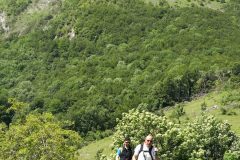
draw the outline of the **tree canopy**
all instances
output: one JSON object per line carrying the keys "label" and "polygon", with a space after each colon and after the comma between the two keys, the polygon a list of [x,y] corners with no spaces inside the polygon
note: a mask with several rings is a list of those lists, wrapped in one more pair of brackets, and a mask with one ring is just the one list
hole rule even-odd
{"label": "tree canopy", "polygon": [[[58,9],[54,8],[51,12],[47,10],[40,10],[29,15],[28,12],[36,1],[29,1],[20,0],[16,1],[0,1],[4,4],[0,9],[7,14],[8,24],[11,30],[7,33],[1,32],[0,51],[1,62],[0,67],[0,97],[1,107],[7,108],[6,98],[13,98],[30,104],[30,110],[36,110],[40,113],[45,112],[50,112],[60,119],[74,121],[73,129],[85,136],[90,131],[112,129],[116,124],[116,118],[120,118],[122,113],[136,107],[140,104],[146,104],[148,111],[154,111],[181,102],[191,100],[193,96],[205,93],[214,88],[219,84],[229,84],[236,87],[239,83],[239,45],[240,39],[238,5],[234,0],[225,4],[221,10],[215,10],[204,7],[191,6],[187,7],[173,7],[164,2],[155,5],[137,0],[131,1],[124,0],[114,1],[69,0],[56,2],[52,1],[49,5],[58,4]],[[11,120],[11,115],[2,120],[8,124]]]}

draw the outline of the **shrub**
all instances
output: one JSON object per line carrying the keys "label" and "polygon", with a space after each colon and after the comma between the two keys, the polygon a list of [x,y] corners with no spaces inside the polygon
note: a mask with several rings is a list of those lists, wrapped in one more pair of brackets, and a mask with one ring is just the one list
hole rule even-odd
{"label": "shrub", "polygon": [[116,131],[114,135],[114,144],[116,148],[122,145],[124,137],[129,136],[131,139],[133,147],[143,142],[143,139],[146,135],[151,134],[154,136],[154,145],[160,149],[158,154],[160,159],[222,159],[226,151],[230,149],[231,146],[235,140],[236,136],[230,129],[230,125],[224,122],[219,121],[212,116],[208,116],[204,115],[196,119],[194,122],[186,124],[179,125],[172,122],[165,117],[161,117],[149,112],[145,111],[135,110],[129,110],[129,113],[124,113],[122,120],[118,120],[118,123],[116,127]]}

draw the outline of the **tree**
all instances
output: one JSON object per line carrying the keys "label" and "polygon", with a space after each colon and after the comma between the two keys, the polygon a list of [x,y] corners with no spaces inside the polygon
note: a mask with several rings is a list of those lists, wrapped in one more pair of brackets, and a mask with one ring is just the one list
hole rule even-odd
{"label": "tree", "polygon": [[0,159],[12,160],[19,159],[31,159],[54,160],[59,160],[74,159],[74,154],[78,147],[81,142],[81,138],[76,132],[69,130],[65,130],[61,128],[60,122],[56,121],[53,115],[49,113],[45,113],[43,114],[31,114],[27,116],[25,121],[21,124],[15,123],[10,125],[9,129],[4,132],[3,126],[1,127],[0,152]]}

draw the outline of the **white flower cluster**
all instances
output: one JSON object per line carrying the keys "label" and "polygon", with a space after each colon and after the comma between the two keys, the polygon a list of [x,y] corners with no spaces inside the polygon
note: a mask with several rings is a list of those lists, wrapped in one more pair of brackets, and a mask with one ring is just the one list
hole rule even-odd
{"label": "white flower cluster", "polygon": [[118,120],[118,124],[115,129],[116,129],[114,136],[114,145],[116,148],[122,145],[124,137],[129,136],[132,142],[132,146],[134,147],[138,144],[143,142],[143,139],[146,135],[151,134],[154,136],[154,145],[159,149],[158,156],[162,159],[223,159],[225,152],[229,150],[235,141],[237,137],[230,129],[230,125],[226,123],[219,121],[212,116],[204,116],[200,117],[193,122],[188,124],[182,124],[181,126],[172,122],[165,117],[158,116],[152,113],[145,111],[141,111],[137,109],[129,110],[129,113],[124,113],[122,120]]}

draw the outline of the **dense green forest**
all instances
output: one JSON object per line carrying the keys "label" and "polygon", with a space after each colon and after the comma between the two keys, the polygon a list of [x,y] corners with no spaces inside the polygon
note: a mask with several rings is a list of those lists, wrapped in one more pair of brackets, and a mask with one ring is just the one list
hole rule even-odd
{"label": "dense green forest", "polygon": [[[57,121],[66,122],[61,127],[76,131],[82,136],[90,136],[98,132],[107,136],[117,124],[116,118],[122,118],[122,113],[127,112],[131,109],[138,108],[161,114],[160,110],[205,94],[219,87],[223,90],[239,89],[240,79],[240,3],[236,0],[227,1],[223,0],[200,1],[196,0],[180,1],[173,3],[175,1],[155,0],[148,1],[134,0],[48,0],[0,0],[0,117],[0,121],[8,125],[21,122],[21,117],[42,114],[49,111],[56,117]],[[27,110],[11,110],[13,104],[20,102],[27,104]],[[239,108],[240,95],[238,94],[233,97]],[[12,103],[12,98],[17,101]]]}

